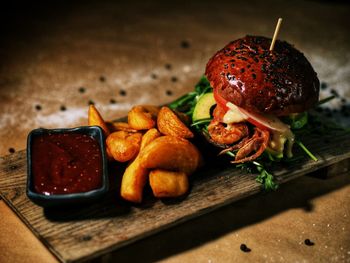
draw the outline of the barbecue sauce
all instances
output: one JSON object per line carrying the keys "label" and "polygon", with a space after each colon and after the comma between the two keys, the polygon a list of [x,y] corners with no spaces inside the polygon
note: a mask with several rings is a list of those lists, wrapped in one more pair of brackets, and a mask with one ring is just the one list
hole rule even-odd
{"label": "barbecue sauce", "polygon": [[60,134],[52,133],[36,136],[33,140],[31,148],[32,156],[32,171],[34,182],[34,186],[35,192],[46,195],[80,193],[90,191],[102,187],[102,154],[98,142],[93,138],[85,134],[73,133],[62,133]]}

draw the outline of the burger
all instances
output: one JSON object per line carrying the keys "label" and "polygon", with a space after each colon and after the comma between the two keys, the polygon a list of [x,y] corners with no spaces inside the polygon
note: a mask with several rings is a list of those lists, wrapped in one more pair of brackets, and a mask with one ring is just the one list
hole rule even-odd
{"label": "burger", "polygon": [[210,143],[220,148],[220,154],[227,153],[233,157],[232,162],[238,164],[252,162],[260,157],[265,153],[274,159],[288,158],[292,157],[292,149],[295,138],[294,131],[303,127],[307,122],[307,111],[318,103],[320,82],[315,71],[305,56],[288,42],[278,40],[275,42],[274,49],[270,51],[271,39],[260,36],[246,36],[229,43],[210,58],[206,66],[205,75],[197,85],[195,91],[184,96],[170,105],[174,109],[181,109],[191,116],[193,127],[205,136]]}
{"label": "burger", "polygon": [[280,117],[303,113],[312,107],[318,102],[319,92],[319,81],[316,73],[311,65],[304,55],[291,45],[284,41],[276,41],[273,51],[269,51],[271,39],[259,36],[248,36],[231,42],[213,56],[207,64],[205,74],[210,83],[216,103],[213,119],[208,127],[209,136],[213,142],[223,145],[228,149],[237,151],[234,162],[238,163],[256,159],[268,148],[271,152],[280,154],[284,151],[288,157],[292,155],[291,149],[295,138],[289,126],[281,121]]}

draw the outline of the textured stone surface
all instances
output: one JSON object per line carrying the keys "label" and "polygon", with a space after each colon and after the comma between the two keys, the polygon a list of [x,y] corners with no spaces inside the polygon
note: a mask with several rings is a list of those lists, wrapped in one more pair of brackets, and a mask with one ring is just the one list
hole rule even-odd
{"label": "textured stone surface", "polygon": [[[35,127],[71,127],[85,124],[89,100],[93,101],[107,119],[114,119],[124,115],[131,105],[140,103],[159,104],[168,102],[190,90],[203,72],[207,61],[212,54],[230,41],[248,34],[272,36],[277,17],[284,17],[280,38],[294,44],[310,61],[322,82],[327,83],[329,88],[322,90],[322,96],[328,96],[333,88],[345,101],[339,98],[331,103],[335,109],[350,102],[350,43],[349,16],[350,6],[344,1],[293,1],[292,5],[284,1],[243,1],[176,1],[171,3],[159,1],[126,1],[122,3],[85,1],[72,3],[62,2],[46,6],[45,2],[20,4],[1,9],[0,74],[0,155],[8,154],[10,148],[17,150],[25,148],[27,133]],[[168,261],[194,261],[207,262],[252,260],[251,256],[260,261],[312,261],[314,255],[320,260],[349,261],[349,238],[342,235],[343,228],[349,232],[349,188],[339,184],[329,193],[315,200],[315,209],[309,212],[293,208],[294,203],[297,207],[301,201],[289,200],[290,206],[275,211],[259,197],[241,204],[249,206],[249,202],[262,202],[261,207],[273,211],[262,218],[258,212],[250,214],[253,219],[247,222],[235,221],[235,216],[230,214],[233,226],[225,219],[222,229],[212,225],[211,220],[222,222],[228,211],[215,213],[205,219],[186,224],[185,228],[189,232],[195,228],[195,235],[205,235],[198,240],[189,233],[183,231],[179,238],[189,239],[176,250],[176,242],[171,242],[172,247],[164,247],[162,258],[171,256]],[[314,188],[313,183],[305,179],[308,183],[301,182],[287,189],[303,192],[297,196],[303,197],[307,189]],[[166,232],[158,245],[161,250],[168,237],[182,243],[176,235]],[[236,247],[244,241],[253,251],[247,255]],[[128,251],[135,254],[133,248],[147,252],[153,244],[145,244],[141,247],[131,246]],[[305,237],[315,241],[315,247],[307,247],[300,243]],[[328,181],[320,181],[315,187],[327,187]],[[276,199],[284,198],[282,193],[276,193]],[[1,245],[0,250],[14,247]]]}

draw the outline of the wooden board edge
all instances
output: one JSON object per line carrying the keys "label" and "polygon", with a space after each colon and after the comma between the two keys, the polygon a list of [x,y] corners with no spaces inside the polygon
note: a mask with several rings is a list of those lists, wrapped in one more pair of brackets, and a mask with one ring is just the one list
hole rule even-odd
{"label": "wooden board edge", "polygon": [[316,171],[330,167],[345,160],[349,160],[350,158],[350,152],[349,152],[345,155],[344,155],[338,159],[325,160],[325,161],[318,166],[312,167],[309,170],[306,174],[302,174],[302,172],[297,172],[291,176],[283,178],[285,179],[280,182],[282,184],[287,182],[304,175],[308,175]]}

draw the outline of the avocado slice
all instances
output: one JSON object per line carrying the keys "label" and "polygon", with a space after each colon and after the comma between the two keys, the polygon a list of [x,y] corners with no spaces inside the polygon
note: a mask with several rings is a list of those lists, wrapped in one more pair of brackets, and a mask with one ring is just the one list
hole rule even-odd
{"label": "avocado slice", "polygon": [[194,109],[192,116],[192,121],[194,122],[198,120],[204,119],[211,118],[210,111],[212,107],[212,106],[216,104],[213,93],[206,93],[200,97]]}

